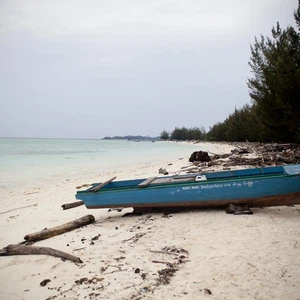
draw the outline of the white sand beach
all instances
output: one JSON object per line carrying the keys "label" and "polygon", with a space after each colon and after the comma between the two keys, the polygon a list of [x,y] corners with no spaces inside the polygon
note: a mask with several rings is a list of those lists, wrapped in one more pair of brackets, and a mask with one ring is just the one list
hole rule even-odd
{"label": "white sand beach", "polygon": [[[172,174],[188,163],[188,156],[179,159],[142,165],[134,165],[127,169],[115,170],[103,174],[103,178],[99,178],[93,174],[89,177],[63,178],[54,181],[1,190],[0,195],[1,202],[0,219],[1,228],[0,248],[23,241],[24,235],[67,223],[88,214],[94,215],[96,223],[35,243],[35,246],[51,247],[80,257],[84,263],[78,264],[55,257],[42,255],[14,256],[0,257],[0,299],[178,299],[300,299],[300,206],[296,206],[253,209],[254,215],[228,215],[222,210],[204,210],[167,214],[157,213],[123,218],[123,213],[132,209],[110,212],[106,209],[88,210],[84,206],[62,211],[61,204],[75,201],[76,186],[87,183],[103,181],[115,175],[119,179],[142,178],[158,175],[158,169],[163,166]],[[219,153],[229,152],[232,146],[220,144],[217,149]],[[176,272],[167,271],[171,263],[176,268]],[[46,279],[51,280],[44,287],[39,284]],[[169,250],[178,250],[175,254]]]}

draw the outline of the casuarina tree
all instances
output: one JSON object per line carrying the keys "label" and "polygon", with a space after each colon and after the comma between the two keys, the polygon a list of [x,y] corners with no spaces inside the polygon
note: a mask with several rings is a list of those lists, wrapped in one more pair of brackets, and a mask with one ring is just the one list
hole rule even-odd
{"label": "casuarina tree", "polygon": [[300,0],[299,0],[298,7],[294,14],[294,18],[296,22],[296,27],[289,26],[285,29],[282,29],[279,24],[272,29],[272,38],[261,36],[260,39],[255,38],[255,43],[251,46],[251,56],[249,64],[252,70],[253,78],[248,80],[249,93],[256,107],[257,115],[263,125],[264,130],[263,134],[265,140],[273,141],[292,142],[300,142]]}

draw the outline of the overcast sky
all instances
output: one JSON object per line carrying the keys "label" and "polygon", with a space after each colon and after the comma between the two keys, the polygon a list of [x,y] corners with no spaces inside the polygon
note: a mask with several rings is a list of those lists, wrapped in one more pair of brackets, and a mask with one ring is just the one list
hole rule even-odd
{"label": "overcast sky", "polygon": [[138,0],[134,1],[124,0],[77,0],[0,0],[0,137],[44,137],[101,138],[107,135],[143,135],[158,136],[163,129],[171,131],[177,126],[208,128],[217,122],[224,120],[235,108],[250,102],[246,81],[251,75],[248,63],[250,56],[250,45],[259,34],[270,36],[271,28],[278,20],[282,26],[294,25],[293,12],[297,7],[298,0],[172,0]]}

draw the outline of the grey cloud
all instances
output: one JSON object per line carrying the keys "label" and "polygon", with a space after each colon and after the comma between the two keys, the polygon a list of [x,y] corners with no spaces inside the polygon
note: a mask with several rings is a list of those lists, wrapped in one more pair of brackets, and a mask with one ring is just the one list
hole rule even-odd
{"label": "grey cloud", "polygon": [[0,122],[0,136],[69,137],[80,137],[95,138],[107,135],[132,134],[158,135],[163,128],[170,130],[177,126],[209,126],[224,119],[237,107],[250,102],[246,82],[251,73],[248,64],[250,56],[250,45],[260,33],[270,35],[271,27],[279,20],[283,27],[293,23],[292,11],[297,7],[297,0],[237,1],[48,1],[7,1],[1,1],[0,12],[0,97],[1,101]]}

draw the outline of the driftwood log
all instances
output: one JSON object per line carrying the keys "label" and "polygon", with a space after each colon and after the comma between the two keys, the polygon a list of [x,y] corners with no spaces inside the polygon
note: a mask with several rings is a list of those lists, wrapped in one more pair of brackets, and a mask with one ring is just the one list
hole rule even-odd
{"label": "driftwood log", "polygon": [[48,255],[63,258],[61,259],[69,260],[76,263],[83,263],[81,259],[77,257],[62,251],[47,247],[42,247],[30,246],[22,245],[18,244],[18,245],[11,244],[1,250],[0,251],[0,256],[24,255]]}
{"label": "driftwood log", "polygon": [[77,202],[68,203],[64,204],[61,206],[63,209],[64,210],[70,209],[76,207],[77,207],[85,204],[84,203],[83,201],[75,201]]}
{"label": "driftwood log", "polygon": [[65,224],[51,228],[47,229],[34,233],[26,235],[24,238],[27,242],[34,242],[42,240],[71,231],[77,228],[93,223],[95,219],[93,215],[86,215],[86,216]]}

